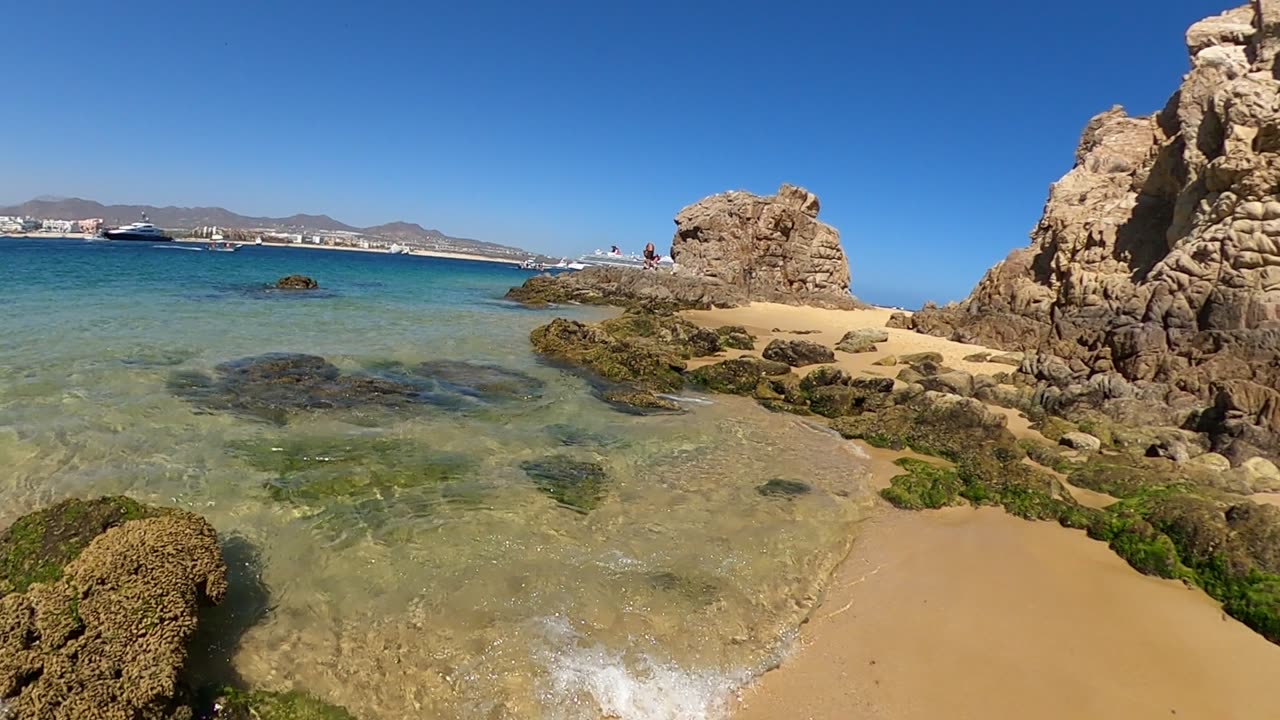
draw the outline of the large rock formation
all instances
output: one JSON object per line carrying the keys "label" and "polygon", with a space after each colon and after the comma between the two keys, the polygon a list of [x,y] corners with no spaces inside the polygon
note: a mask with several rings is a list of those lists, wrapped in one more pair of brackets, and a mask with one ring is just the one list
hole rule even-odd
{"label": "large rock formation", "polygon": [[732,307],[755,301],[775,302],[845,309],[863,307],[850,293],[850,273],[836,229],[817,220],[819,201],[812,192],[784,184],[776,195],[765,197],[737,190],[712,196],[683,209],[675,218],[677,228],[671,251],[678,268],[673,272],[647,272],[621,267],[593,268],[554,277],[536,276],[508,293],[506,297],[532,306],[569,302],[637,306],[665,309]]}
{"label": "large rock formation", "polygon": [[1192,25],[1186,36],[1192,68],[1165,108],[1151,117],[1133,118],[1118,107],[1094,117],[1085,128],[1072,170],[1053,186],[1030,247],[1015,251],[988,272],[967,300],[956,306],[928,309],[897,322],[926,333],[1066,358],[1074,381],[1093,373],[1116,371],[1130,380],[1163,382],[1205,400],[1218,394],[1259,395],[1239,385],[1227,390],[1215,382],[1226,379],[1273,388],[1280,384],[1280,87],[1275,59],[1280,41],[1280,0],[1259,0]]}
{"label": "large rock formation", "polygon": [[741,191],[728,192],[706,198],[683,209],[675,218],[677,228],[672,243],[672,257],[682,270],[744,288],[750,297],[788,296],[849,296],[850,272],[836,229],[817,220],[819,201],[815,195],[802,188],[783,184],[775,196],[764,197]]}

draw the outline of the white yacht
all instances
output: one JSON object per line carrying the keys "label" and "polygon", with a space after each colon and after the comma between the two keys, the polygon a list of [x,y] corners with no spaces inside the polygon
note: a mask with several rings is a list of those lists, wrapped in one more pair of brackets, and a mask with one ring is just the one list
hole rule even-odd
{"label": "white yacht", "polygon": [[163,230],[150,223],[148,217],[143,213],[143,222],[133,223],[104,231],[103,236],[111,240],[162,241],[171,241],[172,237],[166,236]]}
{"label": "white yacht", "polygon": [[[645,258],[638,254],[624,254],[615,246],[608,252],[598,249],[591,253],[579,257],[574,265],[579,265],[583,267],[602,266],[627,267],[643,270],[646,266]],[[660,256],[658,263],[658,267],[670,267],[674,264],[670,257]]]}

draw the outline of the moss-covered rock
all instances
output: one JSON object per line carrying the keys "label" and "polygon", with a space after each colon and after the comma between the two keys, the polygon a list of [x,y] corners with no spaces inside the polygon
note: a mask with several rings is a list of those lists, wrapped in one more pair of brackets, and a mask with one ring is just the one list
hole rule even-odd
{"label": "moss-covered rock", "polygon": [[1079,429],[1075,424],[1062,418],[1054,416],[1048,416],[1038,423],[1036,428],[1042,436],[1051,441],[1056,442],[1065,435],[1069,433],[1075,432]]}
{"label": "moss-covered rock", "polygon": [[163,511],[140,504],[128,497],[112,496],[89,500],[69,499],[21,518],[0,534],[0,598],[9,593],[24,592],[34,583],[55,581],[61,578],[64,566],[76,559],[92,540],[108,530],[131,520],[153,516]]}
{"label": "moss-covered rock", "polygon": [[608,475],[603,466],[594,462],[580,460],[566,455],[555,455],[536,460],[523,462],[520,467],[534,482],[538,489],[550,496],[562,506],[583,514],[595,509],[607,496]]}
{"label": "moss-covered rock", "polygon": [[789,340],[775,339],[768,344],[762,354],[765,359],[785,363],[793,367],[801,367],[809,365],[835,362],[835,357],[833,352],[830,348],[815,342],[804,340]]}
{"label": "moss-covered rock", "polygon": [[180,677],[201,607],[220,602],[227,591],[226,567],[213,528],[200,517],[183,511],[142,506],[122,498],[105,498],[94,501],[67,502],[19,520],[6,534],[6,553],[17,549],[37,563],[20,560],[7,566],[20,574],[7,578],[11,587],[27,585],[0,598],[0,703],[18,718],[89,718],[110,717],[158,720],[182,717],[184,702]]}
{"label": "moss-covered rock", "polygon": [[685,363],[678,353],[647,338],[635,337],[618,340],[600,327],[589,326],[576,321],[557,318],[548,324],[537,328],[531,333],[530,339],[537,352],[588,370],[609,382],[629,385],[654,392],[672,392],[682,388]]}
{"label": "moss-covered rock", "polygon": [[745,327],[736,325],[728,325],[717,328],[716,331],[720,338],[721,345],[726,348],[729,348],[749,351],[754,350],[756,338],[747,331]]}
{"label": "moss-covered rock", "polygon": [[753,395],[762,380],[766,378],[790,374],[790,367],[782,363],[778,363],[748,356],[744,356],[700,367],[688,373],[688,380],[710,391],[727,394]]}
{"label": "moss-covered rock", "polygon": [[612,407],[624,413],[642,415],[683,413],[683,410],[679,404],[671,400],[658,396],[651,392],[624,388],[607,391],[601,394],[601,398]]}
{"label": "moss-covered rock", "polygon": [[345,708],[327,703],[300,691],[279,692],[255,691],[242,691],[226,688],[213,704],[212,712],[207,715],[213,720],[356,720]]}
{"label": "moss-covered rock", "polygon": [[318,282],[307,276],[295,274],[280,278],[274,283],[275,288],[289,290],[312,290],[320,288]]}
{"label": "moss-covered rock", "polygon": [[906,472],[891,478],[890,487],[880,490],[881,496],[896,507],[914,510],[940,508],[964,503],[960,496],[963,485],[954,468],[939,465],[910,458],[900,458],[894,462]]}

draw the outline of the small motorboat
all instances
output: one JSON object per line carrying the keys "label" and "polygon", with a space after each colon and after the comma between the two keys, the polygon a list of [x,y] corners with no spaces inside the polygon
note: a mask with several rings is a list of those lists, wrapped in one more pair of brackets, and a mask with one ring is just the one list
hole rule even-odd
{"label": "small motorboat", "polygon": [[239,245],[229,242],[220,242],[216,241],[209,244],[205,249],[209,251],[220,252],[235,252],[241,249]]}

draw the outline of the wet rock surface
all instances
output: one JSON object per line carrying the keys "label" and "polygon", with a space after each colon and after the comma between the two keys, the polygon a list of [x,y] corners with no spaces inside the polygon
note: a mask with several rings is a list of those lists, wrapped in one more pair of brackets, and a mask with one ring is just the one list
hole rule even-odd
{"label": "wet rock surface", "polygon": [[134,718],[142,720],[188,718],[191,713],[180,678],[200,608],[221,601],[227,589],[226,570],[214,530],[200,517],[183,511],[143,506],[127,498],[117,497],[86,501],[70,500],[22,518],[0,535],[0,567],[4,567],[6,591],[0,593],[0,701],[18,718]]}

